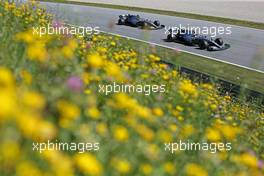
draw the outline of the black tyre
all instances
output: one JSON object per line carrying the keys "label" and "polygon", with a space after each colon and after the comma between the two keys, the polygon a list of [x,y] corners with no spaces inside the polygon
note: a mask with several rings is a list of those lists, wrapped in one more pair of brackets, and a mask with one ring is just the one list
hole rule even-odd
{"label": "black tyre", "polygon": [[119,26],[120,25],[124,24],[124,20],[120,19],[118,21]]}
{"label": "black tyre", "polygon": [[222,46],[223,44],[224,43],[222,38],[216,38],[215,41],[218,45]]}
{"label": "black tyre", "polygon": [[208,48],[208,42],[205,40],[200,40],[198,43],[199,48],[203,50]]}
{"label": "black tyre", "polygon": [[149,27],[147,23],[148,22],[143,22],[142,25],[143,30],[144,29],[148,29]]}
{"label": "black tyre", "polygon": [[172,41],[173,39],[172,34],[168,34],[167,37],[167,41]]}
{"label": "black tyre", "polygon": [[157,26],[160,26],[160,22],[157,20],[155,22],[154,20],[154,24]]}

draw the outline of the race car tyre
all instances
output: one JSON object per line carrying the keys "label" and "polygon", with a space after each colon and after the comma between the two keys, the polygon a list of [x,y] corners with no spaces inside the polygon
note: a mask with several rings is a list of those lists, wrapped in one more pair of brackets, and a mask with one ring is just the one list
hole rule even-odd
{"label": "race car tyre", "polygon": [[144,29],[148,29],[149,26],[147,26],[149,25],[145,22],[142,23],[142,28]]}
{"label": "race car tyre", "polygon": [[172,41],[173,39],[172,34],[168,34],[167,37],[167,41]]}
{"label": "race car tyre", "polygon": [[160,22],[157,20],[155,22],[154,20],[154,24],[157,26],[160,26]]}
{"label": "race car tyre", "polygon": [[119,26],[120,25],[124,24],[124,20],[120,19],[118,21]]}
{"label": "race car tyre", "polygon": [[208,48],[209,45],[207,41],[205,40],[200,40],[198,44],[199,48],[203,50]]}
{"label": "race car tyre", "polygon": [[222,46],[223,44],[224,43],[222,38],[216,38],[215,41],[218,45]]}

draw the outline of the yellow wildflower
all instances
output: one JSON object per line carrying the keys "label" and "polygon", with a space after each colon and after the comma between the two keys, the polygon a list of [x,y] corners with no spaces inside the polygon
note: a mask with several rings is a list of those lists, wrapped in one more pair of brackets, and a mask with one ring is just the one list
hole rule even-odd
{"label": "yellow wildflower", "polygon": [[165,172],[172,175],[173,174],[175,174],[176,170],[176,169],[173,163],[171,162],[166,162],[163,166]]}
{"label": "yellow wildflower", "polygon": [[101,54],[105,54],[107,51],[108,50],[104,47],[98,47],[97,51]]}
{"label": "yellow wildflower", "polygon": [[87,115],[90,117],[94,119],[98,119],[100,115],[100,111],[96,108],[98,107],[92,106],[94,107],[88,107],[87,111]]}
{"label": "yellow wildflower", "polygon": [[32,75],[26,70],[22,70],[20,73],[20,75],[24,82],[29,85],[32,83]]}
{"label": "yellow wildflower", "polygon": [[150,175],[152,173],[153,169],[153,167],[149,164],[144,164],[142,165],[141,165],[140,169],[144,175]]}
{"label": "yellow wildflower", "polygon": [[131,166],[129,162],[127,160],[115,158],[115,159],[112,160],[112,163],[115,169],[122,174],[128,174],[131,170]]}
{"label": "yellow wildflower", "polygon": [[65,46],[62,47],[61,51],[64,57],[68,59],[70,59],[74,56],[74,52],[78,45],[76,41],[77,40],[70,39]]}
{"label": "yellow wildflower", "polygon": [[184,108],[178,105],[177,104],[176,109],[177,111],[181,112],[185,109]]}
{"label": "yellow wildflower", "polygon": [[17,118],[17,122],[20,129],[22,133],[25,137],[33,139],[39,141],[44,141],[52,139],[56,136],[57,132],[57,130],[53,124],[40,118],[37,114],[25,113],[21,113]]}
{"label": "yellow wildflower", "polygon": [[47,59],[48,54],[46,50],[45,44],[42,42],[35,42],[34,44],[30,44],[27,49],[27,54],[29,58],[29,59],[36,60],[41,62],[45,61],[46,57]]}
{"label": "yellow wildflower", "polygon": [[17,34],[16,36],[16,40],[20,40],[26,42],[26,43],[30,43],[34,42],[34,38],[33,33],[32,31],[28,31],[26,32],[22,32]]}
{"label": "yellow wildflower", "polygon": [[196,97],[197,95],[198,97],[198,93],[194,84],[193,85],[190,81],[186,80],[184,80],[180,82],[179,87],[179,91],[183,93],[184,94],[185,94]]}
{"label": "yellow wildflower", "polygon": [[201,87],[208,90],[212,90],[213,88],[214,87],[210,84],[204,83],[205,84],[201,84]]}
{"label": "yellow wildflower", "polygon": [[107,125],[106,124],[101,122],[102,123],[97,124],[96,127],[96,132],[101,135],[103,136],[107,134]]}
{"label": "yellow wildflower", "polygon": [[153,144],[149,144],[151,145],[148,145],[147,149],[147,153],[149,157],[149,158],[154,159],[158,159],[160,153],[160,149],[157,145]]}
{"label": "yellow wildflower", "polygon": [[101,164],[96,158],[95,156],[89,153],[84,153],[80,154],[76,154],[74,158],[74,160],[76,164],[80,171],[84,173],[85,174],[90,175],[97,176],[102,174],[103,168]]}
{"label": "yellow wildflower", "polygon": [[23,93],[23,103],[30,108],[39,109],[43,109],[45,105],[45,98],[43,96],[36,92],[28,92],[30,91]]}
{"label": "yellow wildflower", "polygon": [[228,125],[221,125],[221,127],[219,128],[221,131],[224,137],[228,140],[233,140],[235,139],[237,135],[241,133],[241,129],[239,127],[235,127]]}
{"label": "yellow wildflower", "polygon": [[15,84],[13,76],[10,70],[6,68],[2,67],[0,67],[0,89],[5,88],[13,88]]}
{"label": "yellow wildflower", "polygon": [[210,141],[219,141],[221,138],[221,132],[220,134],[219,130],[208,127],[206,130],[206,138]]}
{"label": "yellow wildflower", "polygon": [[153,110],[153,114],[157,116],[163,116],[164,114],[162,110],[163,109],[156,107],[158,108],[154,108]]}
{"label": "yellow wildflower", "polygon": [[0,91],[0,122],[2,117],[3,118],[6,119],[4,118],[11,117],[13,115],[14,115],[16,108],[15,110],[16,106],[16,97],[14,93],[7,91],[9,92]]}
{"label": "yellow wildflower", "polygon": [[122,72],[118,65],[111,62],[107,63],[107,64],[105,68],[107,75],[114,78],[118,81],[120,81],[124,80],[124,77]]}
{"label": "yellow wildflower", "polygon": [[55,150],[44,150],[43,153],[44,158],[49,161],[50,165],[51,165],[52,169],[56,174],[54,174],[59,176],[61,175],[66,176],[73,176],[74,174],[73,163],[71,162],[71,158],[65,154],[59,151]]}
{"label": "yellow wildflower", "polygon": [[208,175],[207,171],[200,166],[194,163],[189,163],[191,164],[187,164],[187,166],[185,168],[186,174],[189,176],[208,176]]}
{"label": "yellow wildflower", "polygon": [[20,163],[19,163],[16,168],[16,172],[17,174],[15,175],[20,176],[26,176],[24,175],[31,176],[41,176],[43,175],[41,171],[42,170],[40,170],[32,163],[28,161],[24,161]]}
{"label": "yellow wildflower", "polygon": [[110,46],[116,46],[116,44],[113,40],[110,44],[112,45]]}
{"label": "yellow wildflower", "polygon": [[172,132],[176,132],[176,131],[178,128],[176,124],[171,124],[169,127]]}
{"label": "yellow wildflower", "polygon": [[258,160],[254,155],[247,153],[243,153],[245,154],[241,154],[240,159],[241,162],[246,165],[253,168],[257,168],[258,166]]}
{"label": "yellow wildflower", "polygon": [[1,143],[0,148],[1,159],[4,161],[9,163],[9,164],[14,162],[17,161],[20,156],[21,152],[20,154],[20,146],[15,141],[11,141],[12,140],[8,141],[5,141]]}
{"label": "yellow wildflower", "polygon": [[79,117],[80,113],[80,109],[76,105],[71,103],[64,100],[61,100],[57,102],[57,107],[61,115],[61,118],[65,118],[70,120],[77,119],[75,118]]}
{"label": "yellow wildflower", "polygon": [[88,55],[87,58],[87,62],[90,67],[95,68],[101,68],[103,65],[103,60],[101,56],[97,54],[91,54],[93,55]]}
{"label": "yellow wildflower", "polygon": [[158,130],[158,135],[161,141],[164,142],[171,142],[172,140],[172,136],[170,132],[166,130],[160,130],[159,132]]}
{"label": "yellow wildflower", "polygon": [[113,130],[113,134],[115,139],[118,141],[122,142],[127,140],[129,138],[129,134],[126,128],[122,126],[115,126]]}
{"label": "yellow wildflower", "polygon": [[191,124],[187,124],[185,125],[184,125],[181,131],[181,133],[183,136],[184,137],[188,137],[193,134],[195,130],[193,126]]}
{"label": "yellow wildflower", "polygon": [[138,133],[139,133],[141,137],[148,141],[154,140],[153,139],[155,135],[155,134],[152,129],[149,128],[142,124],[141,124],[139,125],[138,125],[136,129]]}

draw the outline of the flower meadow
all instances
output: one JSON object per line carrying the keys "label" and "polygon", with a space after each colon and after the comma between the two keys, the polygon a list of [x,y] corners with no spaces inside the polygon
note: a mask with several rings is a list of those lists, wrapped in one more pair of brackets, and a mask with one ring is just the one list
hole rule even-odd
{"label": "flower meadow", "polygon": [[[227,94],[220,94],[215,83],[206,83],[194,82],[162,62],[162,56],[155,52],[142,52],[140,48],[129,44],[132,41],[116,36],[102,34],[86,36],[70,35],[46,35],[41,37],[33,34],[32,27],[57,24],[50,15],[37,3],[33,1],[23,4],[16,4],[1,1],[0,6],[0,134],[0,176],[7,176],[67,176],[80,175],[99,176],[136,175],[167,176],[171,175],[204,176],[259,176],[264,175],[264,116],[263,109],[257,109],[250,103],[245,104],[237,101]],[[115,83],[119,84],[146,85],[165,85],[166,92],[153,92],[149,95],[135,92],[130,93],[116,92],[106,95],[98,92],[98,85]],[[165,144],[179,143],[179,141],[214,144],[230,143],[232,147],[229,151],[218,148],[215,152],[203,150],[166,150]],[[68,150],[45,150],[41,152],[33,150],[32,143],[46,143],[49,141],[55,143],[63,142],[73,144],[90,143],[88,151],[77,151],[76,146]]]}

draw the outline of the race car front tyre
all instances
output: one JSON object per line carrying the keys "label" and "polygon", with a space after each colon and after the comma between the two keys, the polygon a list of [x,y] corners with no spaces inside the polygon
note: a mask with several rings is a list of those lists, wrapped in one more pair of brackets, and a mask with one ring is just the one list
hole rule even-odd
{"label": "race car front tyre", "polygon": [[222,38],[216,38],[215,41],[219,46],[222,46],[223,44],[224,43]]}
{"label": "race car front tyre", "polygon": [[203,50],[208,48],[209,45],[207,41],[205,40],[200,40],[198,43],[199,48]]}

